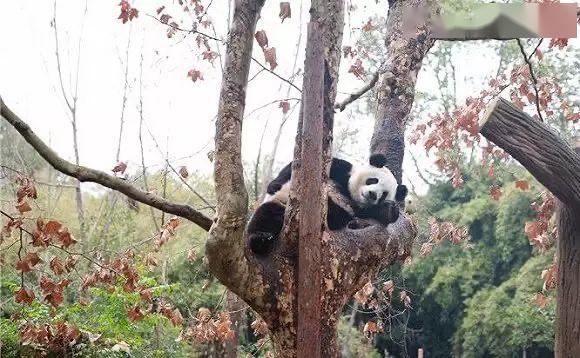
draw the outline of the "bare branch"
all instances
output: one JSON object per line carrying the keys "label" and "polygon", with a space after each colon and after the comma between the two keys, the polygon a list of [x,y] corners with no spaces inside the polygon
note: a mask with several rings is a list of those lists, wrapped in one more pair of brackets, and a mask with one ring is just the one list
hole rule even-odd
{"label": "bare branch", "polygon": [[[183,178],[181,176],[177,171],[171,164],[168,157],[168,153],[165,153],[164,162],[165,160],[165,166],[170,168],[180,179],[185,186],[194,194],[215,212],[215,205],[211,204],[207,199],[198,192]],[[158,142],[153,134],[148,127],[147,130],[156,147],[162,156],[164,154]]]}
{"label": "bare branch", "polygon": [[[54,5],[53,22],[55,42],[56,51],[55,52],[57,64],[57,70],[63,96],[69,110],[72,129],[74,157],[75,157],[75,164],[79,166],[79,153],[78,130],[77,124],[78,94],[79,75],[81,60],[81,48],[88,5],[86,0],[83,14],[81,28],[78,40],[78,49],[76,61],[76,66],[74,87],[74,91],[71,95],[72,99],[72,103],[68,98],[64,89],[63,82],[63,75],[60,60],[60,55],[58,44],[58,29],[56,17],[56,0],[55,0]],[[82,192],[80,182],[76,181],[75,198],[77,212],[77,216],[79,224],[79,237],[81,244],[85,245],[85,218]]]}
{"label": "bare branch", "polygon": [[185,32],[191,34],[198,34],[205,37],[213,40],[219,42],[223,42],[223,40],[205,33],[199,31],[195,28],[189,29],[191,30],[184,29],[170,23],[165,23],[155,16],[148,14],[145,15],[156,20],[162,24],[172,28],[178,31]]}
{"label": "bare branch", "polygon": [[58,75],[59,79],[60,87],[63,97],[67,106],[70,111],[73,111],[73,106],[69,100],[64,87],[62,76],[61,65],[60,60],[59,49],[58,32],[57,25],[56,8],[57,4],[56,0],[54,2],[54,12],[52,22],[51,24],[54,30],[55,45],[55,49],[57,66]]}
{"label": "bare branch", "polygon": [[125,113],[127,101],[127,97],[129,84],[128,85],[129,63],[129,56],[131,40],[132,29],[132,25],[131,23],[129,30],[126,48],[125,54],[124,75],[124,80],[122,101],[121,108],[119,130],[117,149],[115,159],[116,163],[120,161],[120,156],[122,140],[125,118]]}
{"label": "bare branch", "polygon": [[[140,59],[139,92],[139,106],[138,110],[139,114],[139,126],[138,135],[140,147],[142,170],[143,182],[145,191],[149,192],[148,178],[147,173],[147,168],[145,164],[145,160],[143,142],[143,123],[144,119],[143,110],[143,63],[144,61],[143,50],[142,48]],[[160,228],[156,220],[155,219],[155,215],[152,207],[149,206],[150,215],[157,232],[159,232]]]}
{"label": "bare branch", "polygon": [[[544,122],[540,107],[539,98],[539,92],[537,86],[537,79],[534,73],[532,63],[531,65],[530,59],[534,52],[528,57],[523,46],[522,40],[518,38],[517,41],[519,48],[524,60],[528,66],[530,74],[532,81],[532,85],[534,89],[535,93],[535,103],[538,115],[541,121]],[[538,46],[542,43],[540,42]]]}
{"label": "bare branch", "polygon": [[409,153],[411,157],[413,162],[416,169],[416,171],[420,179],[426,184],[430,186],[433,186],[433,183],[431,182],[424,176],[416,158],[413,154],[414,153]]}
{"label": "bare branch", "polygon": [[[174,29],[178,31],[185,32],[193,34],[198,34],[207,38],[215,41],[219,43],[223,43],[224,41],[218,38],[199,31],[195,27],[190,30],[183,29],[173,24],[169,23],[165,23],[156,17],[148,14],[146,15],[155,19],[161,23]],[[295,89],[301,92],[300,88],[293,84],[293,82],[283,77],[272,70],[268,68],[255,58],[251,57],[252,60],[256,63],[264,70],[272,74],[281,80],[287,83]]]}
{"label": "bare branch", "polygon": [[57,170],[82,182],[92,182],[100,184],[111,189],[116,190],[139,202],[156,208],[165,212],[185,218],[195,223],[208,232],[212,224],[212,220],[192,207],[186,204],[180,204],[174,203],[159,197],[151,193],[140,190],[127,181],[123,179],[113,176],[101,171],[74,164],[62,158],[42,141],[32,130],[28,124],[23,121],[14,113],[10,110],[0,98],[0,113],[22,136],[45,160]]}
{"label": "bare branch", "polygon": [[374,87],[378,81],[379,77],[380,70],[377,70],[373,75],[370,81],[357,91],[351,94],[344,100],[335,104],[335,108],[340,110],[341,112],[344,111],[345,107],[355,101],[363,95]]}
{"label": "bare branch", "polygon": [[302,90],[294,84],[293,83],[293,82],[281,76],[275,72],[273,70],[269,69],[259,61],[253,57],[252,56],[252,60],[257,64],[264,70],[272,74],[281,80],[287,83],[295,89],[299,91],[300,92],[302,92]]}

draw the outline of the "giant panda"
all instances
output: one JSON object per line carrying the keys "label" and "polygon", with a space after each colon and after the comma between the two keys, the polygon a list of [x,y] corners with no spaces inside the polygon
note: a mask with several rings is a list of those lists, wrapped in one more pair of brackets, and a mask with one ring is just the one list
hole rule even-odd
{"label": "giant panda", "polygon": [[[354,218],[367,219],[375,219],[385,226],[397,220],[399,216],[399,207],[397,202],[403,202],[407,194],[406,186],[398,183],[391,171],[385,166],[386,160],[385,155],[375,154],[370,157],[368,164],[360,166],[353,166],[350,162],[333,157],[329,175],[329,184],[341,193],[350,202],[346,206],[338,201],[336,195],[330,195],[333,191],[329,189],[327,216],[327,227],[331,230],[337,230],[347,227]],[[271,252],[283,227],[285,210],[288,203],[291,183],[292,163],[288,163],[280,172],[276,178],[269,183],[266,196],[254,213],[246,228],[249,247],[254,254],[260,257]]]}

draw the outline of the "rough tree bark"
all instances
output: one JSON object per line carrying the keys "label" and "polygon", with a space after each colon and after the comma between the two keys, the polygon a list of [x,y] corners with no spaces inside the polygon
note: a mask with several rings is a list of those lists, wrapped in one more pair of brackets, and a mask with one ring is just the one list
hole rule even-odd
{"label": "rough tree bark", "polygon": [[480,133],[504,150],[517,160],[543,185],[557,198],[558,252],[558,266],[555,357],[580,357],[580,148],[576,148],[576,152],[545,124],[529,116],[508,101],[500,98],[492,102],[480,122]]}
{"label": "rough tree bark", "polygon": [[[375,126],[370,148],[371,154],[382,153],[387,157],[387,165],[393,172],[397,180],[401,183],[402,177],[402,165],[405,145],[404,140],[405,126],[414,100],[416,79],[424,57],[432,46],[435,41],[429,37],[431,28],[430,19],[433,14],[439,12],[439,6],[433,0],[410,0],[406,1],[389,1],[390,7],[386,27],[387,37],[385,41],[387,56],[384,67],[380,69],[381,73],[377,87],[377,102]],[[422,24],[410,36],[408,24],[411,19],[406,17],[410,9],[420,6],[430,11],[428,22]]]}
{"label": "rough tree bark", "polygon": [[323,226],[326,208],[324,197],[325,191],[322,179],[325,169],[323,154],[323,117],[324,101],[323,97],[324,83],[324,48],[319,23],[311,21],[308,26],[304,80],[303,85],[302,108],[301,159],[302,165],[300,169],[294,173],[296,183],[303,183],[297,186],[297,195],[299,203],[298,220],[298,231],[299,239],[298,250],[299,254],[298,273],[298,313],[297,354],[301,357],[319,357],[321,352],[320,328],[321,312],[320,308],[321,294],[321,274],[320,270]]}

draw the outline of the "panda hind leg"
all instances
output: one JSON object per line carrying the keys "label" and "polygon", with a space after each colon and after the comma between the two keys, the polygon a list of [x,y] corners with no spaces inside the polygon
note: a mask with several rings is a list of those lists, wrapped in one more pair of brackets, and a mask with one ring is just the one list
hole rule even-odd
{"label": "panda hind leg", "polygon": [[285,206],[279,202],[273,201],[263,203],[257,208],[252,217],[247,227],[247,236],[248,244],[252,252],[258,256],[263,256],[269,254],[274,248],[277,242],[277,239],[282,229],[284,220]]}

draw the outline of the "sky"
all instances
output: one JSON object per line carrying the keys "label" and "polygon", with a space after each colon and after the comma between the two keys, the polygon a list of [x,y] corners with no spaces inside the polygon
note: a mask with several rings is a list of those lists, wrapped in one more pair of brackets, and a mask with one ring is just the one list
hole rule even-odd
{"label": "sky", "polygon": [[[107,171],[114,167],[122,104],[127,43],[130,38],[128,80],[129,86],[120,159],[129,165],[129,171],[138,171],[141,163],[139,137],[140,61],[143,56],[142,84],[143,110],[145,120],[144,141],[146,166],[160,169],[167,154],[174,166],[186,165],[189,170],[211,175],[212,165],[206,154],[212,149],[221,78],[220,60],[212,65],[202,60],[193,36],[179,33],[172,39],[167,39],[165,26],[149,16],[161,5],[167,5],[170,1],[133,1],[140,12],[138,19],[124,25],[118,20],[119,8],[117,1],[88,0],[84,17],[85,2],[80,0],[57,0],[56,14],[64,89],[69,98],[74,89],[78,54],[80,53],[78,76],[78,111],[77,115],[81,165]],[[54,1],[22,0],[17,1],[1,0],[0,5],[0,94],[6,103],[63,157],[73,160],[71,121],[59,83],[55,51],[54,29],[51,24],[54,13]],[[264,125],[263,153],[269,153],[283,114],[276,101],[287,98],[299,98],[299,92],[291,88],[287,95],[288,85],[252,63],[248,88],[243,133],[243,161],[255,162]],[[266,2],[256,29],[266,29],[270,46],[276,47],[279,66],[274,70],[286,79],[291,76],[297,44],[301,35],[296,68],[303,68],[308,1],[303,1],[301,17],[299,12],[301,1],[292,2],[292,17],[280,23],[278,2]],[[464,98],[478,91],[485,77],[496,71],[498,58],[492,52],[477,44],[455,55],[459,96]],[[387,1],[367,1],[368,6],[358,5],[358,10],[347,15],[343,46],[354,42],[360,32],[359,28],[374,14],[386,13]],[[357,114],[348,109],[336,115],[337,127],[347,125],[355,116],[359,133],[355,141],[359,147],[366,148],[372,133],[374,116]],[[280,168],[292,158],[297,114],[295,110],[284,130],[276,160],[276,168]],[[217,37],[223,38],[227,35],[228,7],[227,1],[213,1],[208,13],[214,23]],[[339,99],[365,84],[347,72],[349,61],[343,60],[339,85]],[[419,75],[417,89],[424,91],[437,91],[434,73],[424,69]],[[421,194],[427,188],[414,174],[415,168],[406,157],[404,168],[406,180],[411,181]],[[186,76],[191,67],[201,70],[205,80],[193,82]],[[188,28],[187,17],[168,6],[182,27]],[[429,167],[433,161],[417,150],[420,166]],[[254,57],[265,63],[260,48],[254,44]],[[349,160],[364,162],[364,149],[352,152],[360,155]],[[226,48],[220,46],[222,55]]]}

